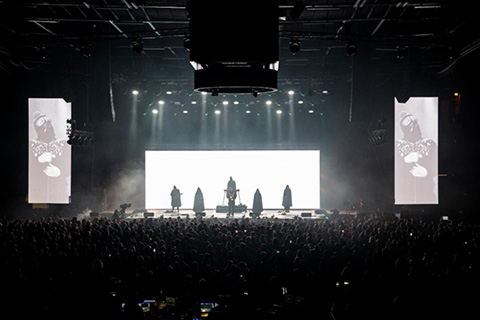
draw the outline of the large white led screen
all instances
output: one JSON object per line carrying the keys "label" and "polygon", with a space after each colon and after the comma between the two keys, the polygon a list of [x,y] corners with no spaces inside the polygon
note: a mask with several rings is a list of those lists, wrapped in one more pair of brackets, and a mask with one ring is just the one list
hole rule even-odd
{"label": "large white led screen", "polygon": [[71,103],[68,103],[61,99],[29,98],[29,164],[28,187],[28,202],[32,204],[34,203],[55,204],[65,204],[70,202],[71,188],[71,147],[67,142],[68,137],[66,131],[67,125],[66,120],[71,118]]}
{"label": "large white led screen", "polygon": [[399,103],[395,98],[395,145],[394,149],[395,155],[395,204],[401,205],[418,204],[439,204],[438,189],[438,97],[412,97],[405,103]]}
{"label": "large white led screen", "polygon": [[292,151],[146,151],[145,161],[146,199],[146,209],[162,209],[171,208],[171,191],[175,185],[181,192],[182,209],[192,209],[197,188],[201,188],[206,209],[214,209],[218,205],[227,205],[229,201],[223,197],[230,176],[235,180],[239,195],[235,204],[245,204],[248,209],[252,207],[254,194],[258,187],[262,197],[264,209],[282,208],[282,197],[287,184],[292,192],[292,209],[320,208],[320,150],[312,150]]}

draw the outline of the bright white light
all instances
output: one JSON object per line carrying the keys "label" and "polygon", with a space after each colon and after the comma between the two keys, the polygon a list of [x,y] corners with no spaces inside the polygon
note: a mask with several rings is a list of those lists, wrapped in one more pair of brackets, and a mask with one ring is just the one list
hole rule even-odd
{"label": "bright white light", "polygon": [[297,104],[303,104],[303,101],[301,100],[297,102],[299,103]]}
{"label": "bright white light", "polygon": [[195,105],[197,102],[195,101],[191,101],[191,104]]}
{"label": "bright white light", "polygon": [[222,112],[219,110],[215,110],[215,114],[220,114]]}
{"label": "bright white light", "polygon": [[[201,189],[206,209],[213,209],[222,204],[225,189],[230,176],[236,181],[237,188],[241,190],[241,200],[250,210],[255,192],[258,187],[262,196],[263,208],[268,209],[282,209],[282,195],[287,184],[292,191],[293,209],[309,209],[320,208],[320,150],[277,150],[273,151],[259,150],[251,151],[145,151],[145,204],[147,209],[171,209],[171,201],[170,192],[174,185],[179,188],[182,195],[182,209],[192,209],[197,188]],[[170,168],[182,168],[182,175]],[[239,196],[235,204],[240,202]]]}
{"label": "bright white light", "polygon": [[183,110],[184,115],[185,114],[188,114],[188,110]]}
{"label": "bright white light", "polygon": [[223,101],[222,103],[223,105],[227,105],[230,103],[227,101]]}
{"label": "bright white light", "polygon": [[314,113],[314,110],[310,109],[308,112],[310,113]]}
{"label": "bright white light", "polygon": [[207,95],[209,93],[205,92],[200,93],[203,95]]}
{"label": "bright white light", "polygon": [[154,114],[158,114],[158,110],[156,109],[152,109],[152,113]]}
{"label": "bright white light", "polygon": [[133,89],[132,94],[137,95],[139,94],[139,91],[138,90],[134,90]]}
{"label": "bright white light", "polygon": [[161,99],[158,103],[161,105],[164,105],[165,102],[162,100]]}
{"label": "bright white light", "polygon": [[250,110],[246,110],[246,113],[249,114],[252,112]]}
{"label": "bright white light", "polygon": [[266,105],[271,105],[272,103],[272,101],[271,100],[267,100],[266,103]]}
{"label": "bright white light", "polygon": [[322,92],[323,94],[327,94],[330,92],[327,90],[323,90]]}
{"label": "bright white light", "polygon": [[293,92],[295,91],[292,90],[288,91],[289,96],[290,95],[293,95],[295,93]]}
{"label": "bright white light", "polygon": [[168,95],[171,95],[172,93],[172,91],[166,91],[167,96]]}
{"label": "bright white light", "polygon": [[277,110],[276,113],[278,114],[282,114],[282,110]]}
{"label": "bright white light", "polygon": [[237,105],[240,103],[238,101],[234,101],[234,104]]}

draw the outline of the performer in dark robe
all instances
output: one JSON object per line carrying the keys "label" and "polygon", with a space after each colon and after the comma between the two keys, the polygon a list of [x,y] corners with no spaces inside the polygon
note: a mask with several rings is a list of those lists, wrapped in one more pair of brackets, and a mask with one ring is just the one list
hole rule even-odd
{"label": "performer in dark robe", "polygon": [[175,208],[177,208],[177,212],[179,212],[179,208],[181,205],[181,195],[180,190],[175,187],[177,186],[174,186],[172,191],[171,192],[171,199],[172,211],[175,211]]}
{"label": "performer in dark robe", "polygon": [[261,193],[260,194],[259,189],[257,189],[254,195],[254,198],[252,210],[254,215],[260,215],[263,210],[263,205]]}
{"label": "performer in dark robe", "polygon": [[292,205],[292,197],[291,190],[289,187],[289,185],[287,185],[284,191],[283,195],[282,206],[284,207],[285,211],[285,212],[289,212],[289,210]]}
{"label": "performer in dark robe", "polygon": [[204,201],[203,194],[200,188],[197,188],[197,189],[194,200],[194,205],[193,210],[196,214],[201,213],[205,210],[204,205]]}
{"label": "performer in dark robe", "polygon": [[231,176],[230,179],[228,182],[227,187],[228,207],[228,216],[233,216],[234,214],[235,201],[236,199],[237,194],[236,183]]}

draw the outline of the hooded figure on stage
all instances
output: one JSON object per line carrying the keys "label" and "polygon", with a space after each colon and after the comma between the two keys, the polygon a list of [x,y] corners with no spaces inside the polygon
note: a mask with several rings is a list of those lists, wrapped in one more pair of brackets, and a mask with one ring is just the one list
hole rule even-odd
{"label": "hooded figure on stage", "polygon": [[291,190],[289,187],[289,185],[287,185],[284,191],[283,195],[282,206],[284,207],[285,211],[285,212],[289,212],[289,210],[292,205],[292,197]]}
{"label": "hooded figure on stage", "polygon": [[237,194],[236,183],[231,176],[230,179],[228,182],[227,187],[228,207],[228,214],[229,216],[234,214],[234,210],[235,202]]}
{"label": "hooded figure on stage", "polygon": [[254,215],[260,215],[263,210],[263,206],[262,197],[259,191],[259,189],[257,189],[254,195],[253,205],[252,210]]}
{"label": "hooded figure on stage", "polygon": [[172,210],[173,212],[175,208],[177,208],[177,212],[179,212],[179,208],[181,205],[181,199],[180,194],[181,196],[180,190],[175,187],[177,186],[174,186],[172,191],[171,192],[171,200]]}
{"label": "hooded figure on stage", "polygon": [[204,201],[203,194],[200,188],[197,188],[196,194],[195,194],[193,211],[197,214],[197,213],[201,213],[205,210],[204,205]]}

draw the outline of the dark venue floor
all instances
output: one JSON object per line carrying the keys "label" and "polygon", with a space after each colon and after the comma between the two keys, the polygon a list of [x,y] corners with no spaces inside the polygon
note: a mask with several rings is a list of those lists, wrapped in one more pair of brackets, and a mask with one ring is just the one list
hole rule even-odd
{"label": "dark venue floor", "polygon": [[113,220],[105,217],[82,219],[2,220],[0,224],[0,261],[2,314],[14,314],[17,319],[36,317],[52,319],[145,319],[185,319],[200,318],[209,309],[201,309],[202,303],[217,303],[207,317],[213,319],[371,319],[462,319],[475,309],[475,290],[479,282],[477,269],[479,232],[478,226],[454,221],[427,221],[407,219],[400,220],[393,216],[360,216],[342,215],[335,219],[320,220],[297,217],[291,219],[249,218],[171,218]]}

